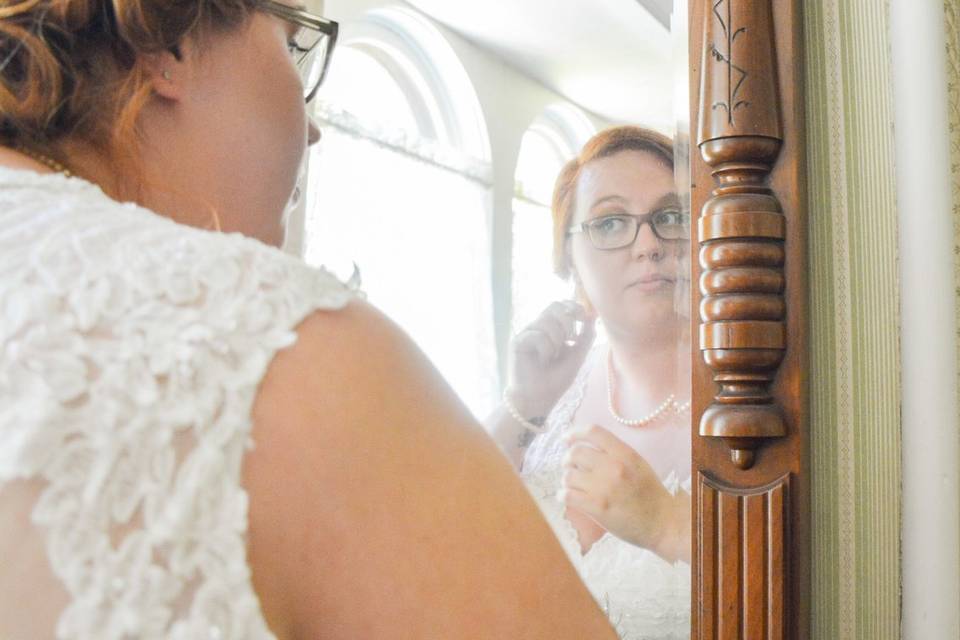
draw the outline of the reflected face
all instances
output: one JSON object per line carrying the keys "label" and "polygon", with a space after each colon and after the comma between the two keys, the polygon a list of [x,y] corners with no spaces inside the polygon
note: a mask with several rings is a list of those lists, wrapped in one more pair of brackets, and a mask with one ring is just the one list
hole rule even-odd
{"label": "reflected face", "polygon": [[[633,242],[625,247],[604,250],[595,248],[586,233],[573,234],[570,243],[572,265],[585,294],[610,331],[631,334],[642,329],[675,326],[674,295],[683,252],[687,251],[687,240],[660,240],[649,224],[641,224]],[[614,214],[643,215],[668,207],[679,205],[672,169],[655,155],[646,152],[625,151],[589,162],[582,170],[576,189],[576,208],[572,221],[573,225]]]}

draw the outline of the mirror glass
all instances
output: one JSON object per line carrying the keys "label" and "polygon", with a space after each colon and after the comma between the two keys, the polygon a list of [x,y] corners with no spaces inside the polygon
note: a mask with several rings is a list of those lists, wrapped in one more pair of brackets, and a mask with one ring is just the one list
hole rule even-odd
{"label": "mirror glass", "polygon": [[583,579],[624,638],[689,638],[690,484],[690,220],[687,187],[687,8],[684,0],[487,0],[326,0],[323,14],[340,22],[340,38],[327,79],[312,107],[324,137],[311,151],[298,208],[291,214],[289,248],[347,278],[356,270],[369,300],[390,315],[411,335],[516,466]]}

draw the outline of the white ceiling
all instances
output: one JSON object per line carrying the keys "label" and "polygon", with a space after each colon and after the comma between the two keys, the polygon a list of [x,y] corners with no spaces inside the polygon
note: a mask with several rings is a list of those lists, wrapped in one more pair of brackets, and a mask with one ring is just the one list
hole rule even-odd
{"label": "white ceiling", "polygon": [[412,5],[481,48],[489,50],[519,70],[589,111],[613,121],[638,122],[654,126],[668,126],[673,120],[672,99],[673,83],[672,40],[666,25],[673,0],[483,0],[406,0]]}

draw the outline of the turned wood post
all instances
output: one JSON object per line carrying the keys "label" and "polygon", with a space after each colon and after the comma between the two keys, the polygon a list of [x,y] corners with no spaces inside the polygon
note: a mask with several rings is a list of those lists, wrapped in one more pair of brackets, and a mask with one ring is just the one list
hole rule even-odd
{"label": "turned wood post", "polygon": [[700,435],[721,438],[729,445],[734,463],[743,469],[753,466],[755,451],[765,439],[783,436],[787,433],[782,414],[768,390],[786,349],[784,288],[785,220],[779,201],[766,184],[782,144],[770,2],[739,2],[728,0],[712,3],[704,27],[704,40],[697,144],[704,160],[711,166],[715,187],[700,213],[699,230],[701,277],[700,348],[719,388],[713,402],[700,419]]}

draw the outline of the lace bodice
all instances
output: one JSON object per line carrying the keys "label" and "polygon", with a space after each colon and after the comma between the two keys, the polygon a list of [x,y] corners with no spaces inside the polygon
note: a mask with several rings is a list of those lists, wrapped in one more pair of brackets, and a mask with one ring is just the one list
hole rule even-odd
{"label": "lace bodice", "polygon": [[97,187],[77,179],[1,169],[0,174],[0,564],[0,637],[183,639],[272,639],[261,613],[246,560],[247,496],[239,481],[243,454],[251,448],[251,410],[257,388],[275,352],[295,342],[294,327],[315,308],[341,308],[355,293],[328,274],[243,236],[210,233],[179,225],[136,206],[112,202]]}
{"label": "lace bodice", "polygon": [[[535,439],[527,450],[522,467],[522,475],[535,500],[556,534],[570,559],[594,597],[607,614],[623,640],[688,640],[690,636],[690,566],[685,562],[669,563],[652,552],[623,541],[607,532],[585,554],[581,553],[577,532],[564,515],[564,507],[557,497],[562,475],[562,461],[567,447],[561,438],[573,427],[575,415],[585,396],[590,372],[605,353],[605,348],[597,347],[591,353],[571,386],[548,417],[546,432]],[[666,487],[674,493],[681,489],[690,492],[689,474],[683,482],[674,472],[662,481]]]}

